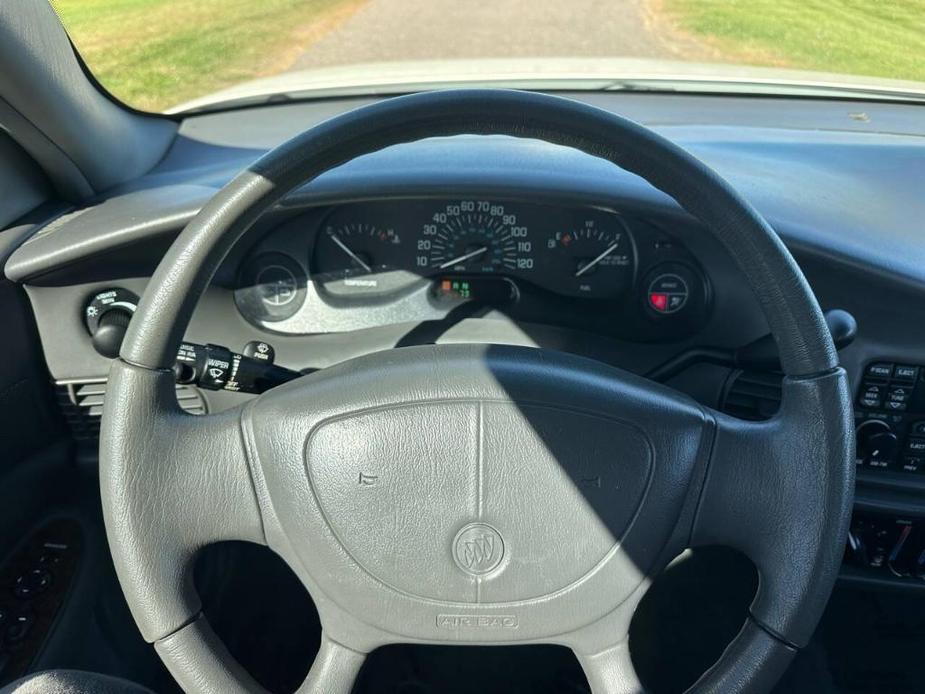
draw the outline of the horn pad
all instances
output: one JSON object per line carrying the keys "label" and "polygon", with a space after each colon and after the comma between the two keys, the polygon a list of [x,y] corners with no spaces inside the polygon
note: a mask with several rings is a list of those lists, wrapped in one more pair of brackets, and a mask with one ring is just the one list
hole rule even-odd
{"label": "horn pad", "polygon": [[624,536],[645,494],[654,464],[648,438],[635,426],[599,415],[554,406],[487,400],[452,400],[390,406],[344,414],[318,423],[306,440],[305,457],[312,490],[329,527],[350,557],[379,582],[415,598],[445,602],[491,604],[541,598],[575,583],[594,569]]}
{"label": "horn pad", "polygon": [[396,349],[351,360],[267,392],[243,413],[244,429],[269,544],[289,561],[311,592],[329,634],[351,633],[348,624],[369,634],[369,644],[397,638],[438,642],[522,641],[576,631],[602,621],[605,615],[632,614],[637,588],[675,552],[674,539],[687,533],[680,522],[691,483],[709,443],[710,421],[694,401],[631,374],[568,355],[534,349],[483,345],[439,345]]}

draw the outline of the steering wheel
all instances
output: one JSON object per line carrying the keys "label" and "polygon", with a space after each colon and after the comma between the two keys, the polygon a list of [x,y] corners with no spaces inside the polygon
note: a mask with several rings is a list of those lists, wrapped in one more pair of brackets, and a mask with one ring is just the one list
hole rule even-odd
{"label": "steering wheel", "polygon": [[[741,632],[690,692],[769,690],[814,629],[829,596],[841,559],[853,495],[854,454],[849,390],[817,302],[794,260],[768,224],[713,171],[662,136],[614,114],[559,97],[503,90],[462,90],[418,94],[388,100],[335,117],[278,146],[236,177],[188,224],[157,268],[142,299],[110,376],[101,437],[101,485],[107,533],[121,584],[140,630],[185,690],[211,692],[260,691],[259,685],[236,663],[207,623],[191,579],[191,565],[199,549],[217,541],[242,540],[266,544],[288,563],[314,599],[322,625],[321,648],[300,692],[349,694],[367,652],[386,643],[561,644],[573,649],[595,694],[642,691],[630,659],[627,636],[633,612],[657,573],[684,548],[715,543],[739,549],[758,567],[759,588]],[[443,345],[400,348],[357,358],[285,384],[235,409],[205,416],[186,415],[177,405],[171,368],[194,307],[228,250],[259,217],[294,188],[355,157],[397,144],[460,133],[538,138],[608,160],[669,194],[719,239],[743,271],[778,342],[784,375],[781,411],[768,422],[746,422],[718,413],[667,387],[587,359],[539,349],[485,345]]]}

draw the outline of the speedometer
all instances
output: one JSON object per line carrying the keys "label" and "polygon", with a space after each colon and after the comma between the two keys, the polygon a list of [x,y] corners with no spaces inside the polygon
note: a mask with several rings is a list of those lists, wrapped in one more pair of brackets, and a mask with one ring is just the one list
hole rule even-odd
{"label": "speedometer", "polygon": [[450,203],[435,212],[423,228],[417,244],[416,265],[432,272],[483,273],[522,272],[533,269],[532,245],[527,226],[518,223],[517,215],[506,210],[503,204],[488,201],[471,200]]}

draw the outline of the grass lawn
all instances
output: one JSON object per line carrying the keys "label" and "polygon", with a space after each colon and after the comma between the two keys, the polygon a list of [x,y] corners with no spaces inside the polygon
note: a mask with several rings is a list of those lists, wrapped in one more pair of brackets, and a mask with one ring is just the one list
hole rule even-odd
{"label": "grass lawn", "polygon": [[[286,71],[309,46],[369,0],[51,0],[79,50],[100,81],[118,97],[141,109],[159,110],[249,79]],[[925,81],[925,0],[639,0],[653,5],[657,16],[667,19],[665,31],[690,35],[717,61],[786,67]],[[502,41],[506,30],[501,24],[493,29]],[[433,45],[433,58],[441,58],[442,46]],[[538,2],[534,11],[542,13],[543,3]],[[610,12],[605,2],[597,11]]]}
{"label": "grass lawn", "polygon": [[717,50],[723,61],[784,66],[802,69],[925,81],[925,0],[660,0],[661,6],[681,29],[704,39]]}
{"label": "grass lawn", "polygon": [[51,0],[78,49],[101,83],[117,96],[135,107],[156,111],[245,80],[285,70],[307,45],[362,4],[360,0]]}

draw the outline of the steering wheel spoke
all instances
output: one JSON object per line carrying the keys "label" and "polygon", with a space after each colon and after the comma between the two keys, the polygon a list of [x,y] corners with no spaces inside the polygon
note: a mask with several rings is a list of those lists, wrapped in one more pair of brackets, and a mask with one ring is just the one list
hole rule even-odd
{"label": "steering wheel spoke", "polygon": [[629,641],[630,626],[637,607],[647,592],[651,584],[648,579],[639,584],[633,594],[618,607],[596,622],[568,636],[566,644],[572,649],[584,672],[593,694],[636,694],[644,691],[630,656]]}
{"label": "steering wheel spoke", "polygon": [[[854,469],[844,463],[854,458],[849,395],[844,371],[838,369],[810,378],[784,378],[781,411],[767,422],[747,422],[714,412],[717,427],[714,446],[692,535],[692,545],[725,545],[741,551],[754,562],[761,578],[751,613],[758,624],[785,643],[805,646],[824,608],[842,557],[843,545],[831,542],[833,537],[845,538],[852,497]],[[838,412],[837,416],[819,418],[819,411]],[[839,403],[838,408],[826,408],[826,404]]]}
{"label": "steering wheel spoke", "polygon": [[306,679],[297,691],[297,694],[350,694],[360,670],[366,658],[366,654],[352,649],[333,640],[327,634],[322,633],[321,644],[311,669]]}
{"label": "steering wheel spoke", "polygon": [[590,655],[576,652],[577,658],[587,678],[592,694],[641,694],[644,690],[633,665],[630,655],[628,640],[624,640],[600,652]]}

